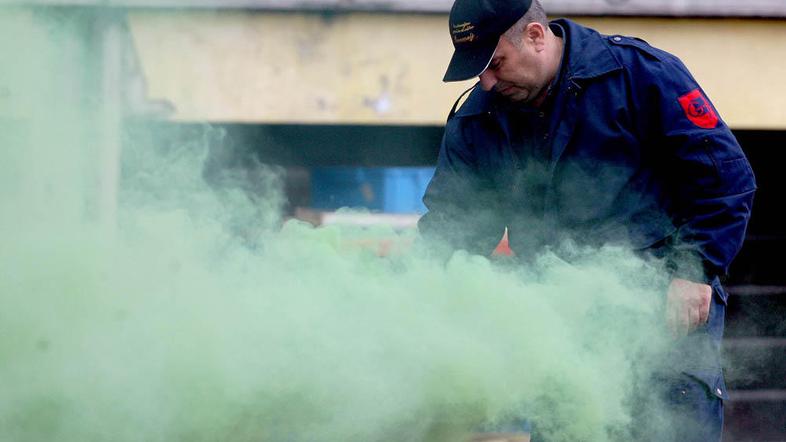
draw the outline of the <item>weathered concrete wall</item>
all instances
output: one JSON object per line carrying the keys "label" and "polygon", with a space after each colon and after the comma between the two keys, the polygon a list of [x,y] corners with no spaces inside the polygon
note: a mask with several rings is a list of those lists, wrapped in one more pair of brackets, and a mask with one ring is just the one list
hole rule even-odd
{"label": "weathered concrete wall", "polygon": [[122,37],[123,15],[105,14],[97,10],[75,9],[24,9],[0,8],[0,59],[3,65],[0,69],[0,146],[7,154],[5,158],[10,161],[0,173],[0,200],[12,202],[8,206],[32,220],[56,214],[64,219],[75,220],[87,219],[104,221],[104,226],[114,226],[119,165],[122,101],[121,67],[123,54],[127,53],[116,41]]}
{"label": "weathered concrete wall", "polygon": [[[175,107],[174,120],[367,124],[441,124],[454,98],[472,83],[444,85],[440,80],[453,49],[445,33],[446,17],[442,15],[353,13],[341,14],[179,11],[130,12],[130,25],[151,98],[170,101]],[[638,36],[681,57],[710,95],[723,117],[734,128],[785,129],[786,123],[786,57],[781,56],[786,45],[786,22],[775,20],[738,20],[625,18],[579,18],[581,22],[607,33]]]}

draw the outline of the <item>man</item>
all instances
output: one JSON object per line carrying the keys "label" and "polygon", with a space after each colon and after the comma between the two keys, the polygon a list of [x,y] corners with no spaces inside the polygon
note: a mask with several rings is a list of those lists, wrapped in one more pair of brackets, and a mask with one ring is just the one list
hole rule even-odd
{"label": "man", "polygon": [[456,81],[479,77],[479,81],[459,110],[451,110],[440,151],[437,169],[423,199],[429,210],[418,223],[421,234],[454,248],[488,255],[507,226],[510,246],[521,258],[535,253],[542,247],[567,237],[587,245],[626,244],[646,256],[654,256],[668,261],[673,278],[665,298],[667,323],[676,336],[681,360],[689,361],[666,377],[664,396],[678,421],[652,439],[705,442],[721,439],[723,400],[728,399],[718,356],[727,296],[720,283],[743,241],[756,185],[750,166],[738,143],[690,73],[676,57],[635,38],[603,35],[566,19],[549,22],[538,0],[456,0],[451,10],[449,27],[455,50],[443,81]]}

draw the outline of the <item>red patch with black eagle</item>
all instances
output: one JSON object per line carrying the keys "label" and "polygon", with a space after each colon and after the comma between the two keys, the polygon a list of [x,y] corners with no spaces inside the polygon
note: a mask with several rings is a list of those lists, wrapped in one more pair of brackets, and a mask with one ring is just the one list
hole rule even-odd
{"label": "red patch with black eagle", "polygon": [[689,120],[699,127],[709,129],[715,128],[719,120],[717,115],[707,99],[699,89],[694,90],[677,98]]}

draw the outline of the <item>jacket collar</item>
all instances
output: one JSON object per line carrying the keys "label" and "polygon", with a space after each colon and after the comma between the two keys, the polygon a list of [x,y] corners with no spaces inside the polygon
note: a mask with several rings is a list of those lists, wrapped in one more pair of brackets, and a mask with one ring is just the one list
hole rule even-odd
{"label": "jacket collar", "polygon": [[[568,63],[565,67],[564,82],[560,87],[564,87],[566,83],[582,83],[621,69],[622,65],[617,61],[604,41],[604,37],[596,31],[566,19],[558,19],[551,22],[561,25],[565,32],[566,52],[563,63]],[[493,92],[485,92],[477,84],[475,88],[456,114],[458,117],[475,115],[493,112],[496,107]]]}
{"label": "jacket collar", "polygon": [[567,33],[568,47],[568,71],[566,77],[571,81],[590,80],[621,69],[622,65],[612,54],[603,36],[598,32],[567,19],[559,19],[554,21],[562,26]]}

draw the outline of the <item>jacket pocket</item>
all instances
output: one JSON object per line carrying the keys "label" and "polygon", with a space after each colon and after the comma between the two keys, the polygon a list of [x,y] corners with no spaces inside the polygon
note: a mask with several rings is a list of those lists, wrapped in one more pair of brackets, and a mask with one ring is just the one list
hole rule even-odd
{"label": "jacket pocket", "polygon": [[[680,395],[686,395],[689,393],[693,396],[697,396],[700,392],[710,398],[714,397],[723,400],[729,399],[723,375],[721,369],[715,370],[687,370],[682,373],[688,378],[676,383],[673,385],[672,398],[678,399]],[[683,394],[680,388],[687,389],[686,393]]]}

